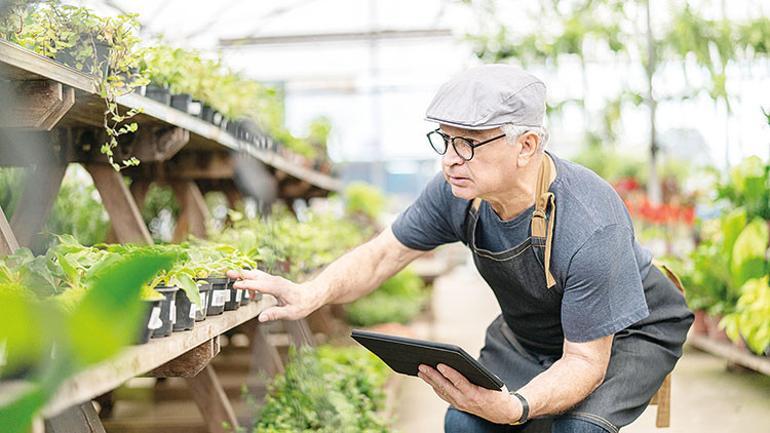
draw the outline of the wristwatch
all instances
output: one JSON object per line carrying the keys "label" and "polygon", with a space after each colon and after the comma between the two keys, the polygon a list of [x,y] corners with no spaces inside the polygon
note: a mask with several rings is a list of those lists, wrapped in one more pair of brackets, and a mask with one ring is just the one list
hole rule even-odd
{"label": "wristwatch", "polygon": [[518,421],[511,424],[513,425],[520,425],[525,423],[528,421],[529,413],[529,403],[522,395],[515,391],[513,391],[509,394],[515,397],[519,400],[522,406],[522,412],[521,416]]}

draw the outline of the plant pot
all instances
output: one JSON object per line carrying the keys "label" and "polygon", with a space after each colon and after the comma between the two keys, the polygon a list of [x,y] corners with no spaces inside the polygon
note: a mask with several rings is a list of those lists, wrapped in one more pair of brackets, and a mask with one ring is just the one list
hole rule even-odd
{"label": "plant pot", "polygon": [[199,117],[203,120],[210,123],[213,123],[214,121],[215,110],[210,106],[207,104],[203,103],[201,107],[201,111],[200,112]]}
{"label": "plant pot", "polygon": [[175,94],[171,96],[170,101],[170,105],[174,108],[178,110],[182,111],[186,113],[189,111],[189,107],[192,101],[191,95],[187,94]]}
{"label": "plant pot", "polygon": [[187,295],[183,290],[179,290],[176,296],[175,304],[176,306],[176,319],[173,324],[173,332],[179,332],[193,329],[196,317],[196,313],[197,307],[190,300]]}
{"label": "plant pot", "polygon": [[83,59],[79,69],[74,52],[81,47],[76,46],[64,49],[57,52],[54,57],[56,61],[72,68],[88,74],[95,75],[100,78],[106,78],[109,74],[109,65],[111,46],[106,43],[97,41],[94,45],[95,47],[95,55],[89,58]]}
{"label": "plant pot", "polygon": [[203,103],[199,100],[193,99],[189,105],[188,106],[188,114],[192,115],[193,116],[200,117],[202,111]]}
{"label": "plant pot", "polygon": [[696,309],[694,312],[694,321],[692,327],[692,332],[697,335],[708,335],[708,328],[706,320],[707,315],[704,309]]}
{"label": "plant pot", "polygon": [[195,321],[197,322],[205,320],[206,316],[206,312],[208,308],[210,302],[211,286],[207,281],[203,280],[197,280],[196,282],[198,286],[201,299],[201,307],[196,309],[196,313]]}
{"label": "plant pot", "polygon": [[140,95],[141,96],[146,96],[146,92],[147,86],[142,85],[142,86],[135,87],[134,90],[135,93]]}
{"label": "plant pot", "polygon": [[152,84],[146,87],[145,96],[162,104],[166,105],[170,105],[171,97],[168,89]]}
{"label": "plant pot", "polygon": [[227,299],[224,307],[225,311],[231,311],[236,310],[240,307],[241,299],[242,301],[243,290],[233,288],[234,280],[228,280],[226,288],[227,286],[229,293],[228,301]]}
{"label": "plant pot", "polygon": [[161,301],[142,301],[144,309],[141,323],[137,338],[136,344],[144,344],[148,342],[154,331],[162,326],[161,315]]}
{"label": "plant pot", "polygon": [[724,330],[720,329],[718,325],[722,318],[722,315],[712,315],[710,314],[706,316],[706,321],[708,336],[715,341],[726,342],[730,341],[727,335]]}
{"label": "plant pot", "polygon": [[225,304],[229,299],[230,294],[227,285],[228,279],[225,277],[211,277],[204,279],[211,284],[211,294],[209,304],[207,308],[207,316],[217,315],[222,314],[225,310]]}
{"label": "plant pot", "polygon": [[154,330],[152,334],[152,338],[160,338],[169,336],[172,332],[174,323],[176,320],[176,295],[180,288],[176,287],[159,286],[154,289],[163,295],[165,299],[161,303],[161,309],[160,316],[162,324],[159,328]]}

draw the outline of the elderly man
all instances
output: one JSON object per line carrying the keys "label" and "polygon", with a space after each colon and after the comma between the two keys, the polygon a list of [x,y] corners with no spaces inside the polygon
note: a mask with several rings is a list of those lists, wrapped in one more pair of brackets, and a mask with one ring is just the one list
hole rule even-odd
{"label": "elderly man", "polygon": [[629,214],[611,186],[590,171],[543,150],[549,136],[544,128],[545,86],[538,78],[508,65],[488,65],[470,69],[442,85],[427,111],[427,119],[439,125],[427,135],[431,145],[442,157],[442,173],[433,178],[414,204],[404,211],[390,228],[332,263],[316,278],[301,285],[256,271],[232,272],[231,276],[244,278],[235,285],[275,295],[281,303],[260,314],[260,321],[301,318],[327,303],[349,302],[368,293],[420,255],[440,245],[461,240],[471,250],[476,267],[493,290],[502,312],[489,326],[479,360],[502,379],[510,393],[478,388],[448,366],[420,366],[419,376],[451,405],[444,420],[446,432],[492,432],[541,430],[557,432],[615,432],[638,417],[679,358],[692,317],[678,288],[652,262],[651,254],[637,244]]}

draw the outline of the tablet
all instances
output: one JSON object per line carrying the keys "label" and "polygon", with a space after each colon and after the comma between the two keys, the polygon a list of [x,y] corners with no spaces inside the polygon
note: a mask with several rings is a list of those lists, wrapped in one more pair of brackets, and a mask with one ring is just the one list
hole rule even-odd
{"label": "tablet", "polygon": [[493,373],[459,347],[454,345],[407,338],[360,330],[353,330],[351,336],[355,340],[376,355],[395,371],[407,375],[417,376],[419,364],[429,365],[435,368],[439,364],[444,364],[451,367],[459,372],[471,382],[486,389],[495,390],[502,390],[503,382]]}

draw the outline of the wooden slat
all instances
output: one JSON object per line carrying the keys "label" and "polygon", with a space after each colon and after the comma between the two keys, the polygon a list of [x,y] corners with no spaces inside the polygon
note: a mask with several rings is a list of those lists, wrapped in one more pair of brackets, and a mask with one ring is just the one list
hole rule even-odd
{"label": "wooden slat", "polygon": [[[275,304],[275,298],[265,295],[261,301],[244,306],[235,311],[227,312],[220,316],[208,317],[205,321],[196,323],[195,327],[190,331],[175,333],[165,338],[153,339],[147,344],[129,347],[117,356],[77,374],[63,383],[55,395],[49,402],[42,412],[44,417],[49,418],[76,404],[87,401],[116,388],[131,378],[142,375],[211,339],[215,336],[256,317],[261,311]],[[0,385],[0,396],[10,398],[26,389],[17,382],[5,382]]]}
{"label": "wooden slat", "polygon": [[94,408],[92,403],[89,401],[69,408],[57,416],[45,420],[45,433],[106,433],[99,417]]}
{"label": "wooden slat", "polygon": [[199,238],[206,238],[206,224],[211,218],[203,196],[195,182],[191,181],[174,181],[170,183],[181,208],[174,235],[174,242],[179,242],[185,240],[189,234]]}
{"label": "wooden slat", "polygon": [[59,191],[67,168],[67,164],[56,164],[54,165],[41,165],[33,169],[28,169],[25,177],[24,188],[10,224],[21,246],[30,246],[35,235],[40,232],[48,217]]}
{"label": "wooden slat", "polygon": [[0,256],[9,255],[19,248],[18,242],[5,215],[4,211],[0,207]]}
{"label": "wooden slat", "polygon": [[152,239],[133,198],[121,175],[110,166],[105,164],[92,163],[84,165],[93,178],[94,184],[100,195],[113,227],[118,241],[122,243],[129,243],[152,244]]}
{"label": "wooden slat", "polygon": [[230,433],[238,430],[239,424],[234,411],[220,383],[212,366],[208,365],[201,373],[194,377],[185,379],[191,390],[195,401],[208,426],[210,433]]}
{"label": "wooden slat", "polygon": [[712,354],[728,361],[742,366],[766,375],[770,375],[770,358],[766,357],[757,356],[733,346],[732,343],[716,341],[706,336],[692,334],[688,336],[687,343],[698,349]]}

